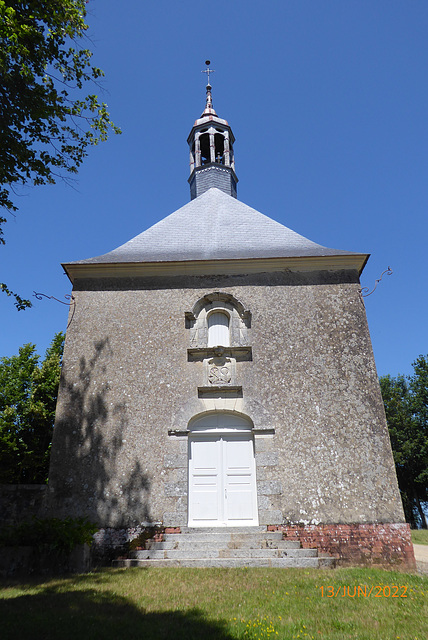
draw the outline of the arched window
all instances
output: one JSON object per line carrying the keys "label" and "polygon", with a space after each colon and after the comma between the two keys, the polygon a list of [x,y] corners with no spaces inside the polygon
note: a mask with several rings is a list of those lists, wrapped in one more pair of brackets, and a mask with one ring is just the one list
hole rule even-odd
{"label": "arched window", "polygon": [[228,348],[243,347],[249,347],[247,330],[251,328],[251,312],[245,309],[241,302],[228,293],[216,291],[205,295],[196,302],[191,311],[185,313],[186,328],[190,330],[190,348],[203,349],[223,346]]}
{"label": "arched window", "polygon": [[208,316],[208,347],[219,346],[223,346],[227,347],[230,346],[229,317],[225,312],[215,311]]}

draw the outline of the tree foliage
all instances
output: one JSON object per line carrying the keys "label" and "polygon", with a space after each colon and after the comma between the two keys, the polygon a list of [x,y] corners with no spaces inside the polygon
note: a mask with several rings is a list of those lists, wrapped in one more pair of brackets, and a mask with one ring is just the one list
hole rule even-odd
{"label": "tree foliage", "polygon": [[380,383],[391,441],[399,486],[406,518],[414,529],[419,524],[424,528],[428,527],[422,504],[428,501],[428,357],[421,355],[413,364],[414,374],[407,377],[400,375],[395,378],[388,375],[380,378]]}
{"label": "tree foliage", "polygon": [[10,290],[5,283],[0,283],[0,291],[4,292],[7,296],[11,296],[15,298],[15,305],[18,311],[23,310],[32,306],[32,303],[28,300],[24,299],[18,294]]}
{"label": "tree foliage", "polygon": [[47,351],[42,363],[33,344],[27,344],[20,348],[18,355],[0,359],[0,483],[42,483],[47,480],[51,442],[60,375],[64,340],[64,334],[57,333]]}
{"label": "tree foliage", "polygon": [[[65,178],[71,174],[76,174],[90,147],[106,139],[110,131],[121,133],[110,119],[106,103],[100,103],[95,94],[84,95],[88,81],[98,83],[103,74],[102,70],[91,64],[92,52],[82,45],[86,29],[86,0],[0,0],[0,206],[9,211],[16,211],[15,196],[18,185],[39,185],[55,183],[58,177]],[[19,298],[3,284],[2,290],[15,297],[18,310],[31,305],[26,301],[23,307]],[[4,244],[2,227],[7,218],[0,216],[0,244]]]}
{"label": "tree foliage", "polygon": [[88,27],[85,22],[86,0],[0,0],[0,116],[2,143],[0,153],[0,204],[9,209],[17,209],[11,198],[10,186],[29,183],[36,185],[52,183],[60,171],[75,173],[86,155],[88,147],[106,139],[110,129],[118,131],[111,121],[105,103],[100,103],[94,93],[80,99],[79,92],[87,81],[96,81],[104,74],[99,68],[91,66],[91,50],[76,46]]}

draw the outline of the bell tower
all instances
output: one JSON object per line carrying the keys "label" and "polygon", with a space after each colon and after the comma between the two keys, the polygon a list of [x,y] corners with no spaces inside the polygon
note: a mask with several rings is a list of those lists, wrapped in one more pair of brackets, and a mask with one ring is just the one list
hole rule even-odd
{"label": "bell tower", "polygon": [[208,77],[208,82],[206,88],[206,103],[205,108],[200,118],[196,120],[190,133],[188,139],[190,154],[190,176],[188,181],[190,185],[191,200],[201,195],[210,188],[215,187],[233,197],[237,198],[237,185],[238,179],[235,173],[235,168],[233,146],[235,139],[232,131],[227,121],[218,117],[212,103],[212,89],[209,75],[214,71],[209,68],[210,61],[206,60],[207,69],[203,71]]}

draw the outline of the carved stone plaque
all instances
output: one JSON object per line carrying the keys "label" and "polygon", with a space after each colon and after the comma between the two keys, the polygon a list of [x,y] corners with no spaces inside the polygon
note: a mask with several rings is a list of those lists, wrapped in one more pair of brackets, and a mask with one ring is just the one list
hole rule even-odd
{"label": "carved stone plaque", "polygon": [[232,362],[229,358],[221,357],[214,357],[208,361],[208,373],[207,377],[208,379],[208,383],[215,386],[223,385],[227,385],[231,383],[232,379]]}

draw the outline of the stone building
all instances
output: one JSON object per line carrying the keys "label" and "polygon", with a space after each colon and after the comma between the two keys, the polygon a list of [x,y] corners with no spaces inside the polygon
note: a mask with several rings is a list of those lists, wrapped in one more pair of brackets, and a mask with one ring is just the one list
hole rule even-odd
{"label": "stone building", "polygon": [[132,240],[104,255],[62,265],[74,286],[53,442],[48,509],[59,515],[86,515],[106,530],[127,530],[153,524],[179,531],[186,527],[226,527],[262,525],[347,560],[412,562],[408,528],[405,524],[359,280],[369,255],[322,247],[238,201],[233,147],[234,137],[228,122],[215,114],[208,84],[205,109],[189,133],[191,201]]}

